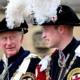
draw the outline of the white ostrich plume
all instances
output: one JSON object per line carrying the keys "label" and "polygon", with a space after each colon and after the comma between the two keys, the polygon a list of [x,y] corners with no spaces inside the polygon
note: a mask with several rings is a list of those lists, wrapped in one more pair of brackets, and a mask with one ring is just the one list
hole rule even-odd
{"label": "white ostrich plume", "polygon": [[[5,10],[6,15],[7,27],[12,29],[12,28],[20,26],[20,24],[24,22],[24,17],[27,16],[29,16],[30,15],[32,11],[31,12],[31,8],[28,3],[29,3],[30,3],[30,0],[29,1],[29,2],[27,1],[29,0],[9,0],[9,2],[6,7],[6,12]],[[29,9],[26,9],[27,8]],[[25,12],[25,10],[26,10],[26,11]],[[26,14],[27,15],[25,15],[25,14]]]}
{"label": "white ostrich plume", "polygon": [[60,0],[8,0],[9,2],[6,7],[6,12],[5,10],[6,15],[6,19],[8,28],[12,28],[11,29],[15,27],[19,27],[21,23],[23,23],[25,18],[26,18],[31,15],[35,18],[38,24],[41,24],[45,22],[45,21],[49,21],[52,17],[56,17],[53,19],[57,19],[57,9],[60,4]]}
{"label": "white ostrich plume", "polygon": [[[52,17],[56,17],[54,18],[57,19],[57,9],[60,4],[60,0],[36,0],[33,2],[35,2],[33,6],[34,14],[35,12],[34,17],[35,17],[38,24],[41,24],[45,22],[45,21],[49,21]],[[55,20],[54,19],[54,21],[55,21]]]}

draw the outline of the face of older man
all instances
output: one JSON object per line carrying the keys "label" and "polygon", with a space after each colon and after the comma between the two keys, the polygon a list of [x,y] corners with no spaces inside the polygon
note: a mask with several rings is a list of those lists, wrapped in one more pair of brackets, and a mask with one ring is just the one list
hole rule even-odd
{"label": "face of older man", "polygon": [[15,31],[12,31],[8,32],[0,33],[0,46],[7,57],[8,56],[12,56],[18,53],[19,50],[23,40],[23,35],[19,32]]}

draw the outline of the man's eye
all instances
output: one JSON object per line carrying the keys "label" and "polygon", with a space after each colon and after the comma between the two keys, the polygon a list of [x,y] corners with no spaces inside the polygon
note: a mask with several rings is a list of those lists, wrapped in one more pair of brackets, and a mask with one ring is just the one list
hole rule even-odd
{"label": "man's eye", "polygon": [[7,40],[7,37],[2,37],[2,40]]}
{"label": "man's eye", "polygon": [[17,37],[15,36],[11,36],[11,39],[15,39]]}

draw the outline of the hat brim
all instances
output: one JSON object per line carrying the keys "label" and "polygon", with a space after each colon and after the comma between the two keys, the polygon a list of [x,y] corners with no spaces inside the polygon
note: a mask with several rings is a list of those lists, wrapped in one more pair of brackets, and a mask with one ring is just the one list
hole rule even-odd
{"label": "hat brim", "polygon": [[19,28],[14,28],[16,29],[6,29],[0,30],[0,33],[13,31],[17,31],[21,32],[23,30]]}
{"label": "hat brim", "polygon": [[[41,25],[41,26],[52,25],[65,25],[76,26],[80,26],[80,23],[75,23],[71,22],[73,23],[69,22],[55,22],[55,23],[51,21],[49,22],[45,22],[42,24]],[[37,24],[36,23],[36,25],[37,25]]]}
{"label": "hat brim", "polygon": [[18,27],[14,27],[13,29],[8,28],[7,25],[6,18],[4,18],[0,23],[0,33],[5,32],[14,31],[18,31],[23,33],[24,34],[28,32],[28,26],[25,20],[24,19],[24,23],[20,23],[22,24]]}

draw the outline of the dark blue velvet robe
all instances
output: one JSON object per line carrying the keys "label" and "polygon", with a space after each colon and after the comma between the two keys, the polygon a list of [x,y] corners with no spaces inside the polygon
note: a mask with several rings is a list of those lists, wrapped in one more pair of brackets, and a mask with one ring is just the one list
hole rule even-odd
{"label": "dark blue velvet robe", "polygon": [[[9,58],[8,59],[8,67],[12,62],[12,65],[9,70],[9,80],[10,80],[13,75],[16,71],[23,61],[25,57],[27,57],[30,53],[30,51],[25,50],[21,47],[18,53],[15,55]],[[32,58],[28,68],[26,72],[30,72],[34,73],[35,71],[35,69],[40,60],[40,58]],[[3,65],[3,61],[1,59],[0,64],[0,74],[1,74],[4,68]],[[26,64],[25,63],[25,65],[26,65]]]}
{"label": "dark blue velvet robe", "polygon": [[[59,55],[59,51],[58,50],[51,56],[50,69],[50,74],[51,80],[58,80],[60,73],[61,68],[59,67],[58,62]],[[65,56],[66,57],[69,52],[70,55],[66,63],[66,68],[65,66],[66,69],[64,70],[67,70],[69,66],[71,61],[73,58],[75,54],[74,50],[75,52],[75,50],[78,46],[79,44],[80,46],[80,41],[79,41],[74,38],[73,38],[71,42],[70,41],[70,45],[69,43],[64,50],[63,51],[63,52]],[[71,66],[71,67],[66,75],[62,80],[67,80],[68,75],[70,71],[76,68],[80,68],[80,57],[76,57],[76,58],[74,62]],[[64,73],[63,74],[64,76]]]}

